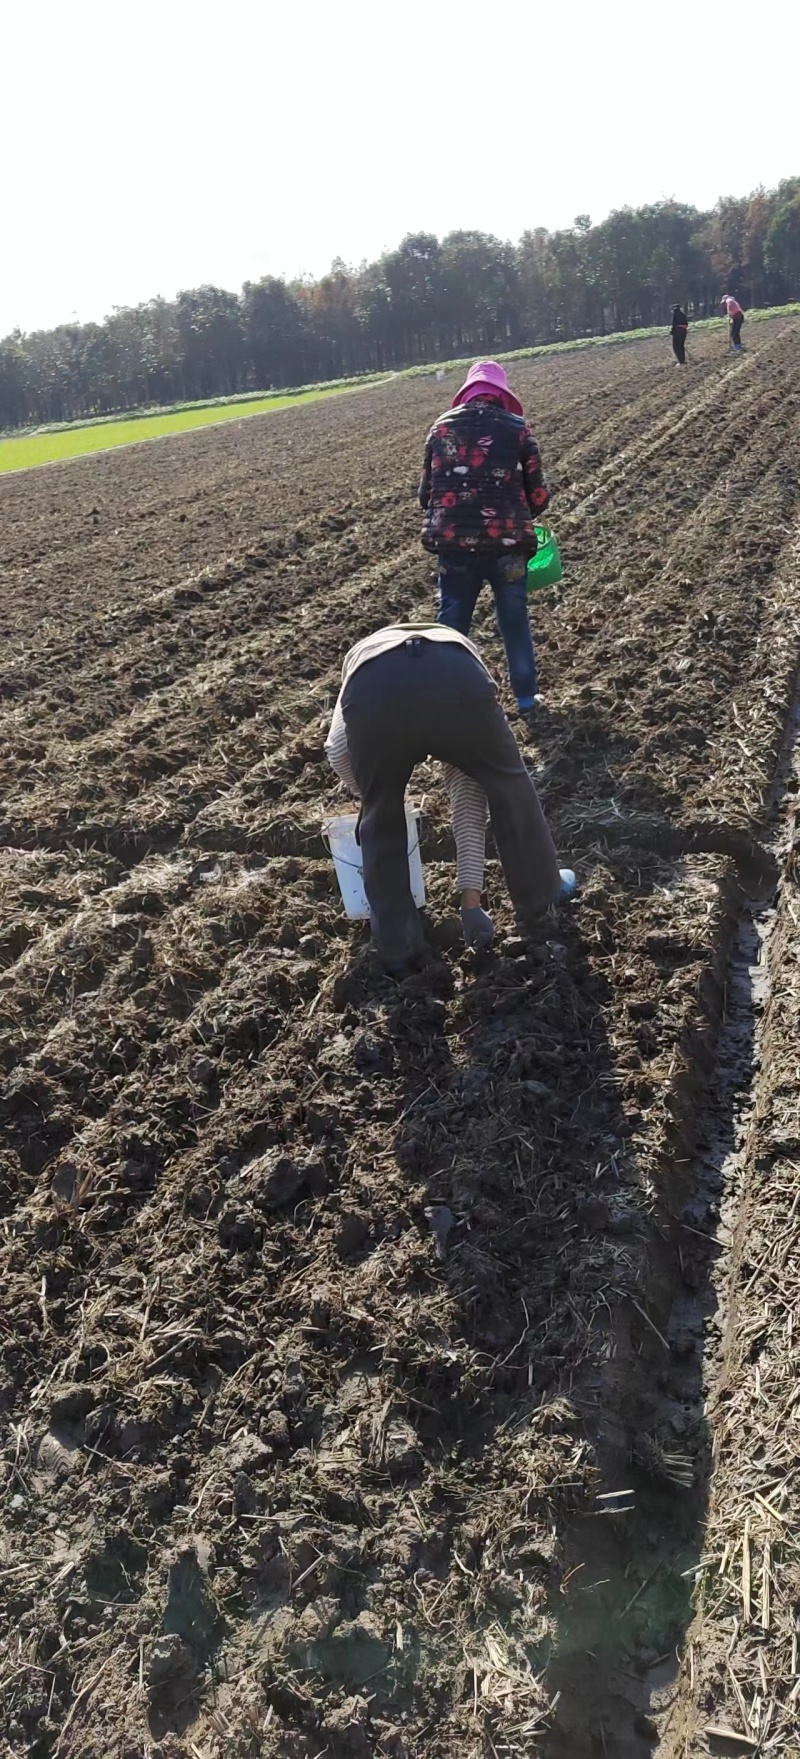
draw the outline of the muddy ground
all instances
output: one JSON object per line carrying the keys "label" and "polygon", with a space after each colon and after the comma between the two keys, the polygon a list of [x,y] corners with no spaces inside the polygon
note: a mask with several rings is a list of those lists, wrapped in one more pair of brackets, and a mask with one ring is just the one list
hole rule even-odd
{"label": "muddy ground", "polygon": [[[773,843],[800,647],[797,514],[800,401],[797,322],[750,324],[746,355],[727,359],[718,334],[696,342],[685,374],[659,342],[520,364],[516,377],[558,491],[553,509],[567,574],[533,609],[546,703],[528,750],[563,857],[580,872],[581,898],[531,942],[516,935],[495,864],[489,866],[497,949],[474,959],[458,943],[450,830],[435,766],[415,779],[423,803],[430,957],[425,973],[398,986],[384,977],[340,906],[319,826],[342,799],[321,752],[344,650],[369,628],[432,603],[413,495],[425,428],[455,386],[423,378],[0,482],[2,600],[0,942],[2,1304],[0,1690],[7,1751],[40,1759],[469,1759],[704,1751],[705,1727],[732,1721],[713,1666],[696,1717],[692,1590],[704,1548],[723,1331],[716,1270],[725,1177],[709,1184],[708,1155],[740,1102],[715,1088],[715,1055],[746,901],[774,899],[786,851]],[[504,676],[487,606],[476,636]]]}

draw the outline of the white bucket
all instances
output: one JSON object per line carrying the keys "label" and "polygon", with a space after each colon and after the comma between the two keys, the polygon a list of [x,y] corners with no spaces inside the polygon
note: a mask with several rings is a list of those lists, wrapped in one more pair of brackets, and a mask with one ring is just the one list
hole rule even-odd
{"label": "white bucket", "polygon": [[[322,829],[333,858],[339,887],[347,916],[353,920],[369,919],[370,909],[363,885],[362,851],[356,840],[357,814],[347,814],[326,821]],[[420,852],[418,815],[414,808],[405,806],[408,840],[409,877],[414,904],[420,909],[425,903],[424,877]]]}

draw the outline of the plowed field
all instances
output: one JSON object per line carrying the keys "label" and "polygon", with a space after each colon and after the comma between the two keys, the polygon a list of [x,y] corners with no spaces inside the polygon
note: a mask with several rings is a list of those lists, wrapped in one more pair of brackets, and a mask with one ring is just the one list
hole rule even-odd
{"label": "plowed field", "polygon": [[[779,868],[770,839],[800,656],[800,325],[779,319],[749,326],[747,354],[730,360],[717,333],[696,342],[684,373],[657,342],[522,363],[515,375],[552,477],[566,580],[533,606],[545,706],[529,751],[562,858],[579,871],[581,899],[532,941],[516,936],[495,863],[488,870],[497,948],[476,960],[459,945],[448,812],[434,765],[415,779],[423,803],[430,959],[423,974],[395,986],[342,913],[320,826],[341,797],[321,751],[345,649],[370,629],[433,603],[413,497],[426,427],[456,386],[424,378],[0,481],[0,741],[0,952],[2,1371],[0,1382],[0,1690],[6,1750],[41,1759],[508,1759],[517,1755],[672,1755],[673,1695],[696,1690],[679,1672],[705,1533],[712,1437],[707,1395],[719,1344],[713,1278],[722,1180],[708,1171],[709,1149],[733,1129],[734,1098],[707,1097],[744,898],[774,894]],[[474,632],[500,677],[503,658],[485,605]],[[709,1724],[731,1720],[712,1679],[702,1707]],[[794,1681],[774,1675],[775,1704],[788,1705]]]}

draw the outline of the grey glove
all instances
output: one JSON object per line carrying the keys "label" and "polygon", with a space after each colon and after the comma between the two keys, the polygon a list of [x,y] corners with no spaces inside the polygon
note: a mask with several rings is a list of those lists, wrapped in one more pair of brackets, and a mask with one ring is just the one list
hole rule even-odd
{"label": "grey glove", "polygon": [[461,914],[465,940],[468,947],[474,947],[480,949],[489,947],[493,941],[494,929],[492,919],[479,905],[466,908],[462,908]]}

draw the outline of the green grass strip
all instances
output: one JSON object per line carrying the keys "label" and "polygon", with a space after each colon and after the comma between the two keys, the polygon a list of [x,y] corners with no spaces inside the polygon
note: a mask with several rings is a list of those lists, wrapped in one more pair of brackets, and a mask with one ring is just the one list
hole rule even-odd
{"label": "green grass strip", "polygon": [[[660,324],[632,330],[601,334],[551,343],[532,345],[512,351],[497,352],[493,358],[510,362],[631,344],[660,337],[670,346],[670,333],[668,325]],[[402,377],[432,376],[437,372],[464,371],[477,357],[472,355],[442,362],[416,365],[402,370],[395,376]],[[783,306],[751,309],[745,313],[745,323],[776,318],[794,317],[800,315],[800,303],[792,303]],[[690,320],[688,341],[697,330],[728,330],[728,317],[716,317]]]}
{"label": "green grass strip", "polygon": [[0,440],[0,473],[23,470],[105,450],[180,433],[230,420],[240,420],[254,415],[270,413],[301,404],[344,394],[359,387],[351,385],[291,395],[265,397],[261,399],[197,409],[186,409],[174,413],[102,422],[94,425]]}
{"label": "green grass strip", "polygon": [[[120,419],[105,416],[94,423],[81,422],[0,440],[0,473],[21,470],[232,420],[237,420],[380,385],[393,378],[413,378],[466,369],[475,355],[461,359],[419,365],[391,372],[263,397],[252,394],[238,401],[193,404],[154,414],[133,414]],[[536,345],[496,355],[500,361],[513,361],[634,343],[658,336],[668,343],[669,331],[664,324],[635,330]],[[752,309],[745,314],[746,322],[800,316],[800,304],[793,303],[778,307]],[[727,329],[727,317],[691,321],[688,341],[697,330]]]}

